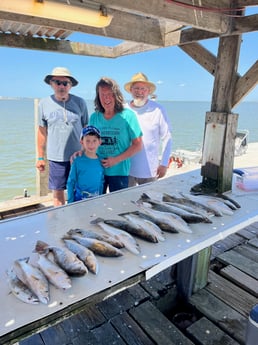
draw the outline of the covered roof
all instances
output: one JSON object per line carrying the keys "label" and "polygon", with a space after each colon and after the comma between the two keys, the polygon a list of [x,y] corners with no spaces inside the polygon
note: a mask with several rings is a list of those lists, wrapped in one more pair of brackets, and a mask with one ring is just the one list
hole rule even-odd
{"label": "covered roof", "polygon": [[[258,30],[258,14],[246,16],[245,9],[250,6],[258,5],[258,0],[241,0],[237,1],[225,0],[147,0],[102,0],[98,1],[80,0],[1,0],[0,7],[0,46],[5,46],[52,51],[64,53],[113,58],[125,55],[176,45],[183,47],[194,44],[199,41],[211,38],[232,35],[237,35]],[[82,33],[119,39],[121,43],[112,47],[70,41],[69,37],[74,33]],[[100,18],[95,18],[96,14]]]}

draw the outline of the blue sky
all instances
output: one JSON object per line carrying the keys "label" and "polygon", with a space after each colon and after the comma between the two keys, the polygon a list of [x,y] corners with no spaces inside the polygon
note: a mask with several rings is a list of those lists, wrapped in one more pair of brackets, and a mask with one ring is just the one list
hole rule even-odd
{"label": "blue sky", "polygon": [[[86,99],[93,99],[95,95],[95,86],[100,77],[107,76],[116,80],[120,86],[126,99],[130,98],[122,86],[131,79],[132,75],[140,71],[146,74],[150,80],[157,85],[158,100],[183,101],[211,101],[214,78],[179,48],[175,46],[149,52],[136,54],[115,59],[100,58],[65,54],[44,52],[12,48],[0,48],[1,64],[0,69],[1,73],[0,96],[11,97],[23,97],[40,98],[49,95],[51,91],[50,87],[43,82],[45,75],[50,74],[53,68],[57,66],[64,66],[69,68],[74,77],[79,80],[79,85],[74,88],[72,92]],[[258,32],[243,35],[238,71],[242,76],[258,58]],[[120,41],[93,36],[75,34],[68,39],[78,41],[87,39],[87,43],[115,45]],[[217,55],[218,39],[211,39],[200,42],[215,55]],[[244,101],[258,101],[258,85],[247,96]],[[258,7],[251,8],[251,13],[257,13]]]}

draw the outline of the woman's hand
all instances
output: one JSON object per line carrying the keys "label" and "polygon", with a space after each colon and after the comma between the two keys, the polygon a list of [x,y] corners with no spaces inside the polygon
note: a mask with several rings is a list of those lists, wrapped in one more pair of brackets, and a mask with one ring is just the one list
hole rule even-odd
{"label": "woman's hand", "polygon": [[114,157],[109,157],[107,158],[101,160],[101,161],[104,168],[109,168],[115,165],[119,162],[118,158]]}

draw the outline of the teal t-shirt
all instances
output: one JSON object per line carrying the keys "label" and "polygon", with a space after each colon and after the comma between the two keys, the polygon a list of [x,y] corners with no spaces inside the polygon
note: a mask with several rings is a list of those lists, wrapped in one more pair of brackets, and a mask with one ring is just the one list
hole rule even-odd
{"label": "teal t-shirt", "polygon": [[[96,126],[100,130],[102,143],[98,150],[98,154],[101,159],[110,157],[114,157],[122,153],[127,150],[132,143],[132,139],[133,140],[143,135],[137,118],[134,112],[129,109],[125,108],[122,112],[118,113],[112,118],[107,120],[102,113],[98,112],[94,112],[90,117],[89,124]],[[129,158],[109,168],[105,168],[105,175],[110,176],[128,176],[130,169],[130,158]]]}

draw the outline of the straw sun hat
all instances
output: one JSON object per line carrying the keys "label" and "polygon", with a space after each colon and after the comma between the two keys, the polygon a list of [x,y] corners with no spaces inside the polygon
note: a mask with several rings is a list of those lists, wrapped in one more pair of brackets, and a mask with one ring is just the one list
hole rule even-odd
{"label": "straw sun hat", "polygon": [[44,78],[44,81],[48,84],[50,84],[52,77],[66,77],[70,79],[72,83],[72,86],[76,86],[78,83],[78,81],[73,77],[72,76],[70,72],[67,68],[63,67],[55,67],[52,71],[52,73],[48,75]]}
{"label": "straw sun hat", "polygon": [[150,94],[155,93],[153,92],[157,89],[156,88],[155,84],[149,81],[146,75],[140,72],[133,75],[133,76],[130,82],[126,83],[124,86],[125,90],[129,93],[131,93],[130,89],[133,83],[141,82],[147,84],[150,89]]}

